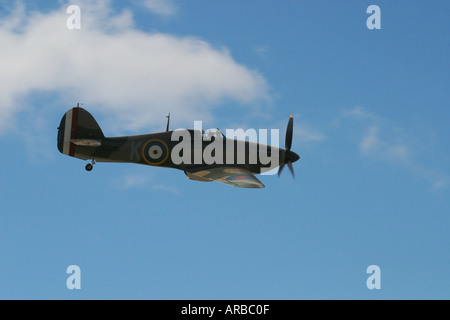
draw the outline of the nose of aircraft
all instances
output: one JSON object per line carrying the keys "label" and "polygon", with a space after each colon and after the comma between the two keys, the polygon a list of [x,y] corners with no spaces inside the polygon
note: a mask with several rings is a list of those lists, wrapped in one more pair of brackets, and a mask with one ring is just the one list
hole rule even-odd
{"label": "nose of aircraft", "polygon": [[299,161],[300,156],[294,152],[290,151],[291,150],[286,150],[285,159],[285,163],[290,162],[292,163],[297,161],[298,159]]}

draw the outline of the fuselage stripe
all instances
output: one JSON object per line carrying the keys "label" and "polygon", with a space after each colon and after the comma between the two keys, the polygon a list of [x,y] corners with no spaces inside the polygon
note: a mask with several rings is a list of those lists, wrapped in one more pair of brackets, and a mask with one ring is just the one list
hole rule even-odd
{"label": "fuselage stripe", "polygon": [[[71,127],[71,132],[70,139],[76,139],[76,135],[78,118],[78,108],[73,108],[72,120]],[[74,143],[70,142],[69,152],[69,156],[74,156],[76,147]]]}
{"label": "fuselage stripe", "polygon": [[71,109],[65,113],[65,126],[63,144],[63,153],[69,156],[70,146],[71,133],[72,119],[73,109]]}

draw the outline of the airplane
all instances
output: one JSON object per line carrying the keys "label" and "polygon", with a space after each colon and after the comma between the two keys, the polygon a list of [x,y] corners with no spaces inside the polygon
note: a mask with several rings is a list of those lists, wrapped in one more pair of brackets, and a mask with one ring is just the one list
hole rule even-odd
{"label": "airplane", "polygon": [[[182,133],[189,133],[181,141],[186,143],[194,141],[188,148],[180,148],[180,140],[173,139],[174,135],[181,132],[179,130],[169,131],[170,113],[167,117],[166,131],[141,135],[117,137],[105,137],[99,125],[92,115],[78,104],[77,107],[71,108],[64,114],[58,128],[57,143],[58,150],[63,154],[83,160],[92,160],[84,168],[90,172],[96,162],[107,162],[132,163],[183,170],[188,179],[205,182],[216,181],[237,187],[248,188],[262,188],[266,187],[254,175],[279,167],[278,177],[286,164],[295,180],[292,163],[296,162],[300,156],[291,150],[293,131],[293,118],[291,114],[287,126],[284,149],[259,143],[227,138],[220,130],[206,132],[198,130],[186,130]],[[214,150],[211,154],[217,153],[216,162],[207,161],[203,156],[200,160],[195,158],[199,153],[211,151],[212,143],[223,148]],[[259,155],[263,152],[268,156],[274,156],[277,161],[267,163]],[[252,159],[250,154],[255,150],[258,157]],[[198,161],[179,161],[180,157],[184,159]],[[243,156],[238,158],[239,153],[244,150]]]}

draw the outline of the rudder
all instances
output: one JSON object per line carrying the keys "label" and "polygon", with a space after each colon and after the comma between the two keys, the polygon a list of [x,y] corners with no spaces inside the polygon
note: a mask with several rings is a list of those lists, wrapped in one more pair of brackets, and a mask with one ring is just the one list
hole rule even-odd
{"label": "rudder", "polygon": [[73,141],[77,139],[83,139],[87,141],[94,141],[103,139],[104,135],[99,125],[91,114],[83,108],[76,107],[67,111],[63,117],[58,128],[58,135],[57,142],[58,150],[62,153],[71,156],[75,156],[76,146]]}

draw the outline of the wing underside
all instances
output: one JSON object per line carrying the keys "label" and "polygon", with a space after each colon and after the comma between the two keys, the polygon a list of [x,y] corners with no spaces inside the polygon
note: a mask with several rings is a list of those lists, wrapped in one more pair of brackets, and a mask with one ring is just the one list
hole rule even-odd
{"label": "wing underside", "polygon": [[247,170],[243,168],[221,167],[217,167],[213,168],[197,168],[194,170],[186,170],[185,172],[188,178],[190,179],[202,181],[216,181],[231,185],[236,187],[249,188],[263,188],[265,187],[252,173]]}

